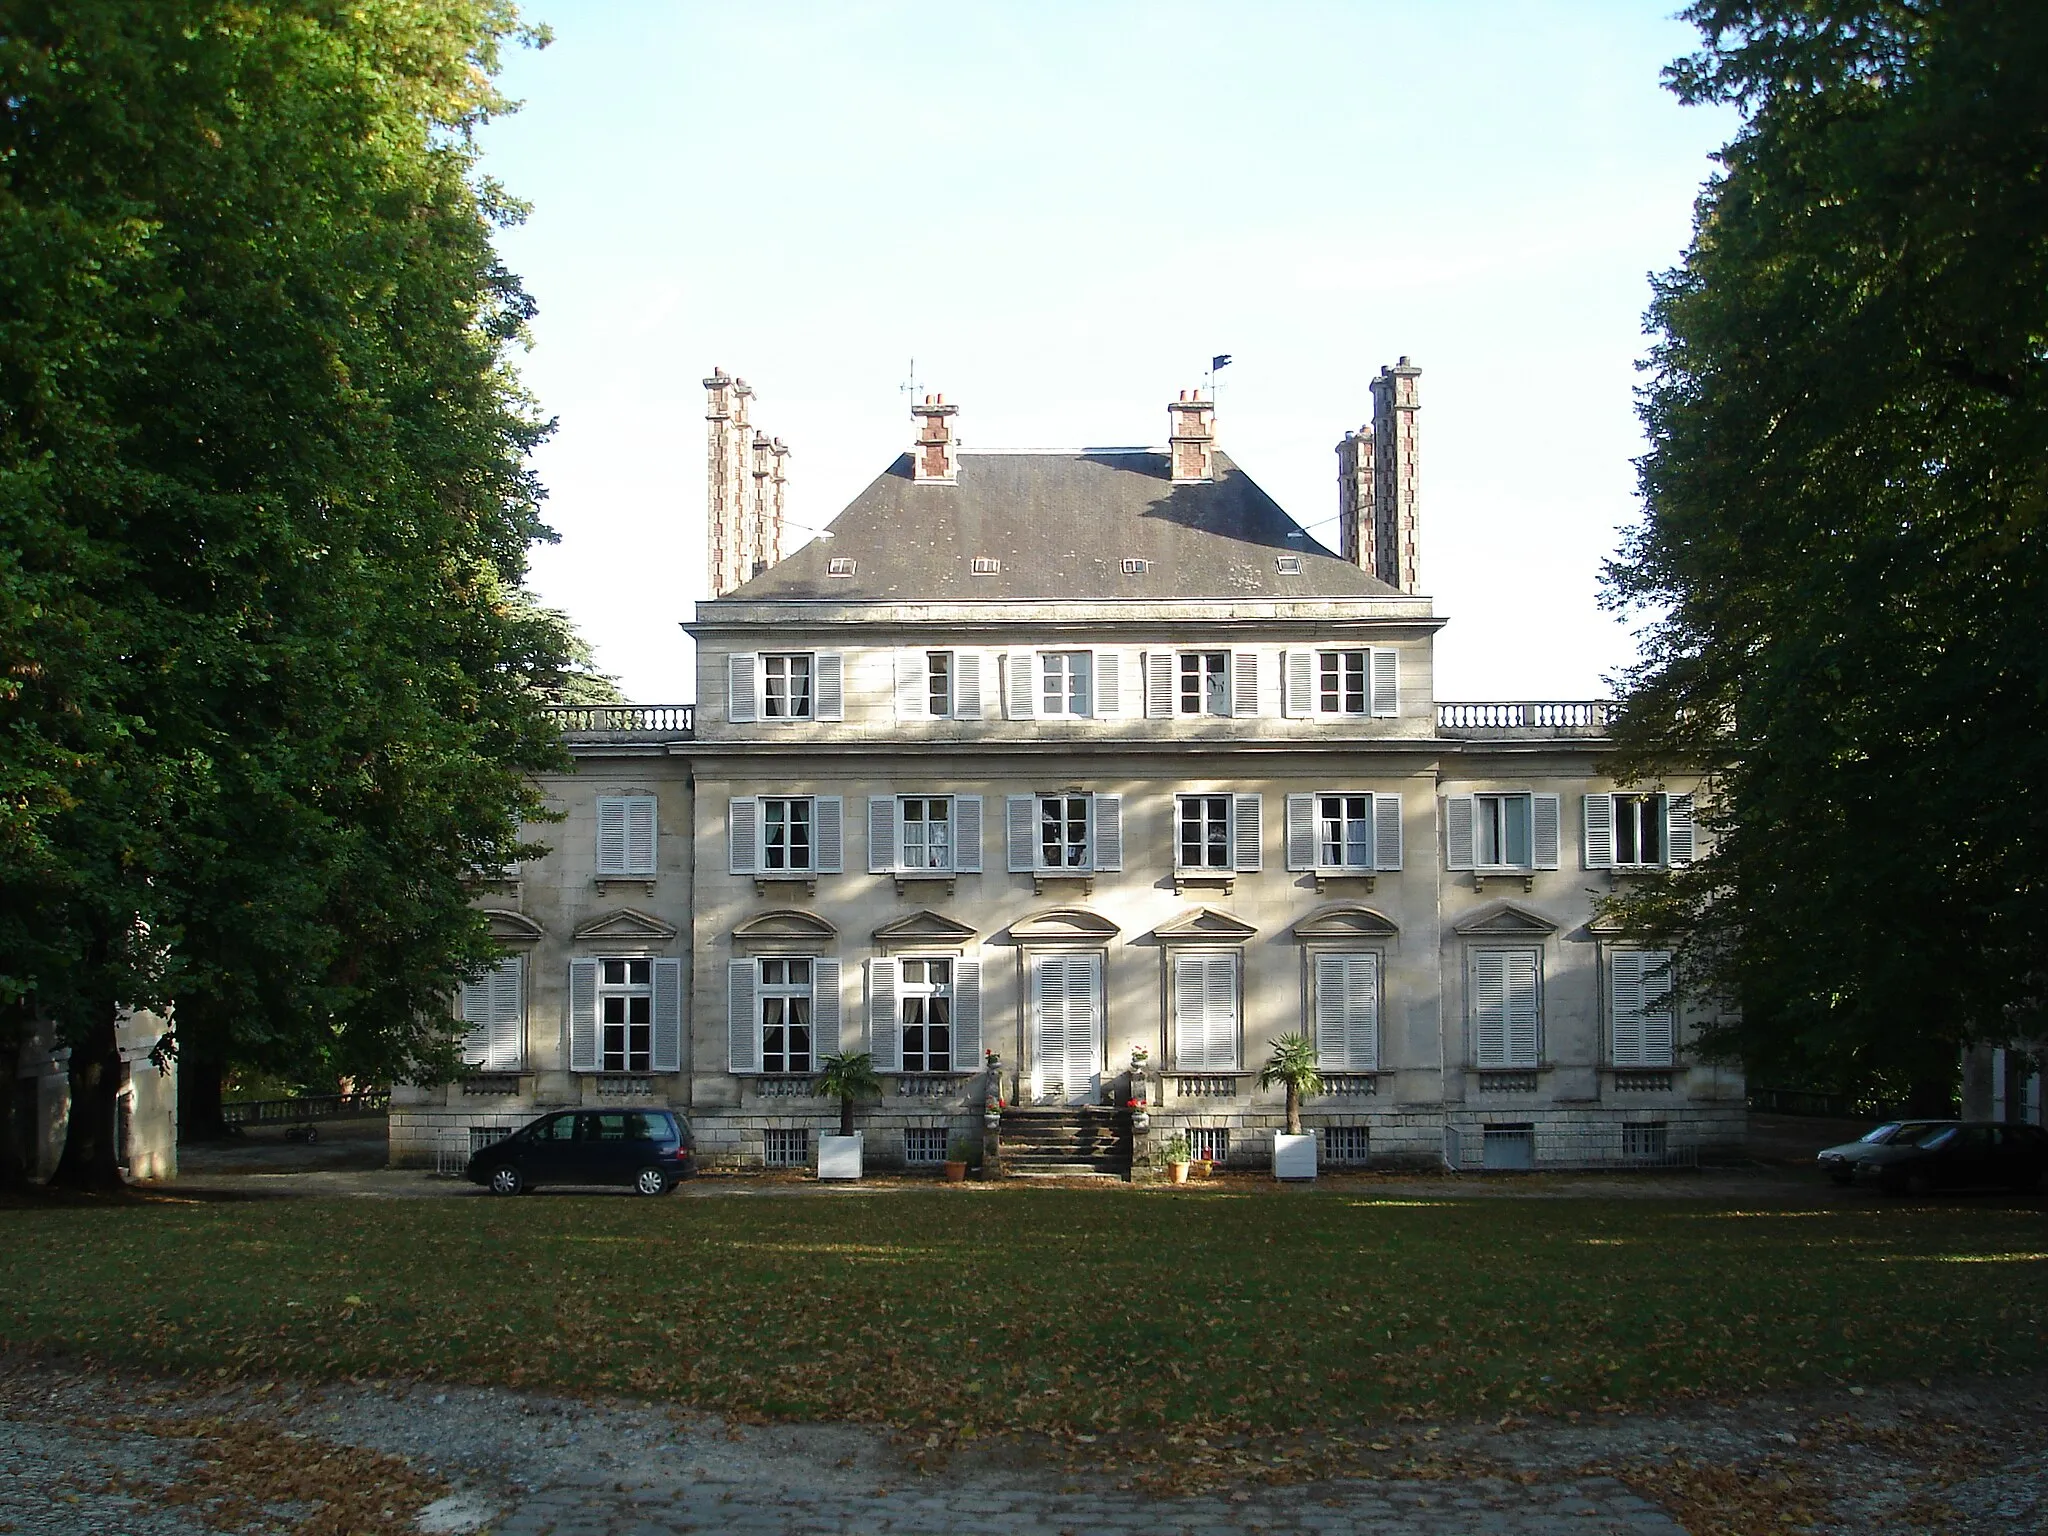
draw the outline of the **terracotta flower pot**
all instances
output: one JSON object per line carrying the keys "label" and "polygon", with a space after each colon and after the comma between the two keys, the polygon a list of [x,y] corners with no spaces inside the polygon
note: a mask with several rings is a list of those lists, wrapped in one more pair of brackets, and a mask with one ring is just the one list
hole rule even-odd
{"label": "terracotta flower pot", "polygon": [[1184,1184],[1188,1181],[1191,1164],[1187,1162],[1173,1162],[1168,1165],[1171,1181],[1177,1185]]}
{"label": "terracotta flower pot", "polygon": [[967,1178],[968,1164],[963,1161],[945,1161],[942,1166],[945,1180],[949,1182],[962,1182]]}

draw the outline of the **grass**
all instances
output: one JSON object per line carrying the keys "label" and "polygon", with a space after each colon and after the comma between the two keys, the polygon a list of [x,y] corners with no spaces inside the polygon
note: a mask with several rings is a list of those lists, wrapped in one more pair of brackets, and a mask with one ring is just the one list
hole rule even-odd
{"label": "grass", "polygon": [[1300,1430],[1361,1430],[1399,1420],[1613,1409],[1684,1395],[2048,1366],[2048,1213],[2039,1209],[1872,1206],[1757,1210],[1649,1200],[1398,1201],[1333,1190],[1302,1194],[1013,1189],[824,1198],[291,1201],[0,1210],[0,1342],[207,1375],[416,1376],[537,1388],[638,1394],[753,1417],[884,1422],[936,1446],[990,1434],[1044,1434],[1094,1455],[1131,1455],[1189,1437],[1271,1451]]}

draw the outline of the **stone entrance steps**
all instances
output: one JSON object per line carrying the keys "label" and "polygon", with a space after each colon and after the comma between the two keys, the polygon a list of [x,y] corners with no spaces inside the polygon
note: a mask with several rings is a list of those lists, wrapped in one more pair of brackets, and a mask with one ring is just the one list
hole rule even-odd
{"label": "stone entrance steps", "polygon": [[1127,1179],[1131,1173],[1132,1147],[1124,1117],[1115,1109],[1093,1105],[1059,1108],[1015,1108],[1003,1110],[1000,1130],[1002,1167],[1005,1176],[1094,1176]]}

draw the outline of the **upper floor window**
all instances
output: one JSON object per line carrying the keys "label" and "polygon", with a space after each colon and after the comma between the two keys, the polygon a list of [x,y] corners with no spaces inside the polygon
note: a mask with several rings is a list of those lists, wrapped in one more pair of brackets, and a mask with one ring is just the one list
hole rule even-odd
{"label": "upper floor window", "polygon": [[981,800],[979,796],[913,795],[871,797],[868,804],[869,871],[898,874],[976,872],[981,869]]}
{"label": "upper floor window", "polygon": [[1558,868],[1560,799],[1557,795],[1521,792],[1486,792],[1445,798],[1445,828],[1448,868],[1457,869],[1526,871]]}
{"label": "upper floor window", "polygon": [[972,650],[917,650],[905,648],[895,653],[896,716],[902,721],[934,719],[979,719],[982,714],[982,654]]}
{"label": "upper floor window", "polygon": [[843,800],[836,796],[734,796],[729,803],[729,869],[732,874],[804,876],[841,872]]}
{"label": "upper floor window", "polygon": [[765,797],[761,800],[762,826],[762,869],[769,871],[809,872],[813,870],[813,803],[809,797]]}
{"label": "upper floor window", "polygon": [[926,652],[926,688],[927,710],[930,717],[936,719],[949,718],[953,712],[953,654],[948,651]]}
{"label": "upper floor window", "polygon": [[1644,792],[1636,793],[1588,794],[1583,797],[1585,863],[1588,868],[1653,868],[1691,863],[1695,846],[1694,808],[1692,795]]}
{"label": "upper floor window", "polygon": [[1012,650],[1003,654],[1004,714],[1008,719],[1116,717],[1121,711],[1122,657],[1115,649]]}
{"label": "upper floor window", "polygon": [[1249,650],[1214,650],[1180,651],[1148,649],[1142,656],[1145,713],[1148,718],[1201,717],[1256,717],[1260,712],[1258,652]]}
{"label": "upper floor window", "polygon": [[1474,863],[1481,867],[1527,868],[1534,866],[1531,833],[1531,797],[1526,794],[1483,794],[1474,796]]}
{"label": "upper floor window", "polygon": [[601,796],[596,800],[597,844],[596,871],[598,876],[653,877],[657,869],[657,801],[652,795]]}
{"label": "upper floor window", "polygon": [[1227,795],[1183,795],[1178,798],[1179,824],[1179,864],[1181,868],[1227,870],[1234,866],[1230,834],[1231,797]]}
{"label": "upper floor window", "polygon": [[1399,652],[1378,646],[1286,652],[1283,661],[1284,712],[1291,717],[1357,718],[1398,716],[1399,710]]}
{"label": "upper floor window", "polygon": [[1093,711],[1093,654],[1088,651],[1062,651],[1040,653],[1040,714],[1047,717],[1089,717]]}
{"label": "upper floor window", "polygon": [[1090,866],[1091,841],[1089,835],[1089,796],[1084,794],[1039,796],[1039,867],[1050,869],[1084,869]]}
{"label": "upper floor window", "polygon": [[1358,791],[1322,791],[1287,797],[1289,869],[1360,872],[1401,870],[1403,859],[1402,799],[1399,795]]}
{"label": "upper floor window", "polygon": [[812,717],[812,656],[802,653],[770,654],[762,656],[762,714],[764,719],[808,719]]}
{"label": "upper floor window", "polygon": [[793,722],[813,720],[836,721],[844,718],[843,655],[837,652],[816,651],[779,653],[733,653],[728,656],[728,720],[739,724],[760,721]]}
{"label": "upper floor window", "polygon": [[1009,797],[1007,804],[1009,868],[1014,872],[1053,872],[1085,873],[1121,869],[1121,796],[1074,791]]}
{"label": "upper floor window", "polygon": [[1368,652],[1361,650],[1326,651],[1317,653],[1318,698],[1317,705],[1319,712],[1326,714],[1363,716],[1369,713],[1370,697],[1367,668]]}
{"label": "upper floor window", "polygon": [[1229,652],[1186,652],[1178,654],[1178,713],[1185,715],[1205,715],[1228,716],[1232,713]]}
{"label": "upper floor window", "polygon": [[899,866],[903,869],[944,871],[953,869],[952,803],[950,797],[902,797],[899,802],[900,828]]}

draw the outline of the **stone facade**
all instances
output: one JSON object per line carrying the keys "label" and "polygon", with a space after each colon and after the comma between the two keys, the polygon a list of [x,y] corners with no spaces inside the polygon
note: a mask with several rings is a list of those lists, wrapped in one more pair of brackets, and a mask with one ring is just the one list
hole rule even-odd
{"label": "stone facade", "polygon": [[[119,1161],[131,1180],[147,1182],[169,1181],[177,1175],[176,1062],[170,1057],[160,1069],[150,1058],[166,1027],[157,1013],[126,1009],[118,1026],[122,1079],[120,1090]],[[46,1030],[31,1038],[22,1048],[15,1070],[15,1126],[22,1139],[23,1162],[34,1179],[45,1180],[54,1172],[62,1153],[70,1105],[67,1049],[54,1049]]]}

